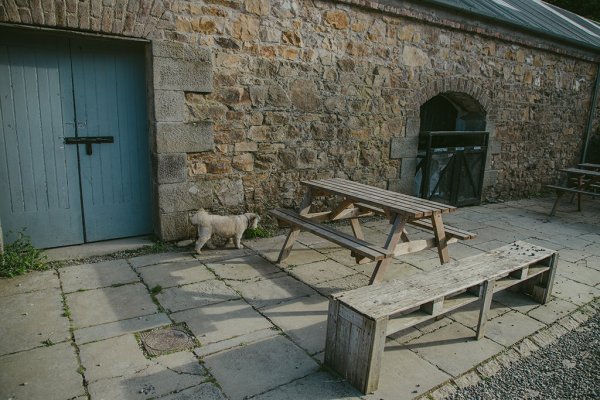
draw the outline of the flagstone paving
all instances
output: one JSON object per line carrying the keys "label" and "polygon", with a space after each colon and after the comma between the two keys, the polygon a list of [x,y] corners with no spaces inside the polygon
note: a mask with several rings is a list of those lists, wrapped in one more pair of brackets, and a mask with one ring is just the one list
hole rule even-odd
{"label": "flagstone paving", "polygon": [[[494,365],[551,342],[551,336],[575,328],[582,317],[580,308],[600,296],[600,204],[587,201],[581,214],[563,203],[555,218],[547,218],[553,199],[535,199],[465,208],[444,216],[444,223],[479,233],[476,239],[451,245],[448,252],[454,260],[470,256],[522,239],[561,252],[552,301],[542,306],[528,297],[511,291],[495,294],[485,339],[474,341],[479,305],[474,303],[436,321],[426,322],[387,338],[379,389],[372,395],[362,395],[338,376],[322,368],[329,294],[366,285],[375,263],[356,265],[349,252],[312,234],[302,233],[285,266],[274,264],[286,235],[244,241],[245,248],[206,250],[199,255],[189,252],[167,253],[72,266],[0,281],[0,399],[164,399],[168,400],[253,398],[258,400],[299,399],[412,399],[434,389],[436,397],[444,393],[443,383],[450,381],[462,387],[498,369]],[[195,337],[196,348],[156,357],[148,357],[139,343],[139,333],[177,323]],[[399,279],[439,267],[437,252],[429,250],[396,258],[383,279]],[[388,221],[371,219],[364,224],[365,236],[384,243]],[[412,239],[427,236],[419,230],[409,230]]]}

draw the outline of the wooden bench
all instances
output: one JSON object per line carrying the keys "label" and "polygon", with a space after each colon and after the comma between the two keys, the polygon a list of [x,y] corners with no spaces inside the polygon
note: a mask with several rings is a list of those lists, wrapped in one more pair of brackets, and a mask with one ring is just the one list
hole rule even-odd
{"label": "wooden bench", "polygon": [[381,247],[373,245],[365,241],[348,234],[346,234],[302,216],[293,211],[285,209],[275,209],[268,212],[279,220],[300,228],[301,230],[310,232],[318,236],[326,239],[332,242],[349,249],[354,253],[373,261],[381,260],[387,257],[387,251]]}
{"label": "wooden bench", "polygon": [[[559,202],[563,194],[567,192],[579,195],[578,200],[578,211],[581,211],[581,195],[587,195],[595,197],[600,196],[600,192],[593,192],[573,187],[566,187],[554,185],[546,185],[547,188],[552,189],[556,191],[557,196],[551,211],[549,215],[554,217]],[[598,185],[591,184],[593,185],[588,185],[592,188],[597,188]]]}
{"label": "wooden bench", "polygon": [[386,337],[392,334],[474,302],[481,301],[481,306],[476,338],[483,337],[493,293],[517,285],[516,289],[528,294],[543,304],[548,301],[552,288],[558,257],[558,252],[522,242],[516,242],[490,252],[451,262],[429,272],[414,275],[408,278],[360,288],[333,295],[329,305],[325,357],[325,364],[340,374],[363,393],[371,393],[377,389]]}

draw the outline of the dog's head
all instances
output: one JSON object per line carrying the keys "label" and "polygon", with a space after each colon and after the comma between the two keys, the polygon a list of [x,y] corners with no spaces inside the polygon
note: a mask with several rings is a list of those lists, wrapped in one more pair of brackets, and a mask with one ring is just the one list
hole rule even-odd
{"label": "dog's head", "polygon": [[253,213],[247,213],[243,214],[245,215],[248,221],[248,227],[246,228],[256,229],[260,218],[259,217],[257,214]]}
{"label": "dog's head", "polygon": [[194,225],[199,225],[202,217],[208,214],[204,209],[200,209],[190,218],[190,222]]}

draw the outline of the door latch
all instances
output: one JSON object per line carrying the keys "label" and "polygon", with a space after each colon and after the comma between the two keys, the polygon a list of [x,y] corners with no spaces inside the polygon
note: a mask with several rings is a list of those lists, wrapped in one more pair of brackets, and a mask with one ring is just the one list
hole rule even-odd
{"label": "door latch", "polygon": [[114,136],[90,136],[88,137],[64,137],[64,144],[85,144],[87,156],[92,154],[92,144],[110,143],[114,143]]}

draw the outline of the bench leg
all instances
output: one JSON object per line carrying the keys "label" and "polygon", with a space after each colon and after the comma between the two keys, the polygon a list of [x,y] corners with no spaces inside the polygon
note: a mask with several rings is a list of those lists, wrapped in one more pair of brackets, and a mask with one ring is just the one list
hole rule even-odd
{"label": "bench leg", "polygon": [[432,215],[431,219],[435,237],[437,244],[439,259],[442,264],[446,263],[450,261],[448,252],[447,241],[443,224],[441,213],[437,212]]}
{"label": "bench leg", "polygon": [[554,216],[557,208],[557,206],[564,192],[560,191],[557,191],[557,197],[555,201],[549,216]]}
{"label": "bench leg", "polygon": [[359,390],[366,394],[371,393],[377,390],[386,337],[387,319],[373,320],[354,311],[335,299],[330,299],[325,350],[325,364],[337,372]]}
{"label": "bench leg", "polygon": [[393,226],[385,244],[384,248],[390,252],[391,254],[383,260],[378,261],[368,284],[372,284],[381,282],[388,267],[391,263],[396,246],[400,240],[404,231],[404,228],[406,224],[406,220],[397,213],[394,218]]}
{"label": "bench leg", "polygon": [[[292,227],[288,234],[283,246],[279,254],[277,262],[282,263],[289,255],[292,249],[293,245],[297,239],[300,233],[300,229],[296,227]],[[308,214],[310,210],[312,198],[312,192],[309,188],[305,194],[302,201],[300,208],[299,214],[304,215]]]}
{"label": "bench leg", "polygon": [[481,307],[479,317],[476,334],[476,339],[478,340],[482,338],[485,334],[485,327],[488,318],[488,314],[491,304],[495,282],[494,280],[491,280],[483,282]]}
{"label": "bench leg", "polygon": [[541,275],[541,279],[533,288],[532,297],[541,304],[545,304],[549,301],[550,297],[552,291],[555,278],[559,255],[556,253],[548,260],[549,270]]}

